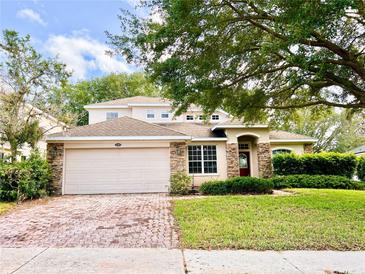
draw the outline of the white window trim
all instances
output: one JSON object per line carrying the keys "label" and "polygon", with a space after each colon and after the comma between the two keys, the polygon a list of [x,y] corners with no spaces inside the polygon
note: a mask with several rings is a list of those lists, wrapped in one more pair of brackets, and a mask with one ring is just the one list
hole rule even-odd
{"label": "white window trim", "polygon": [[[161,111],[160,118],[163,119],[169,119],[170,117],[170,113],[167,111],[163,111],[162,113]],[[167,117],[161,117],[165,114],[167,114]]]}
{"label": "white window trim", "polygon": [[[147,110],[146,115],[146,119],[155,119],[156,116],[154,111],[152,110]],[[148,117],[149,115],[153,115],[153,117]]]}
{"label": "white window trim", "polygon": [[[218,114],[215,114],[211,115],[211,120],[214,121],[219,121],[220,119],[220,115]],[[213,119],[213,116],[217,116],[219,118],[217,119]]]}
{"label": "white window trim", "polygon": [[289,153],[293,153],[295,151],[291,148],[285,147],[277,147],[272,149],[272,154],[274,154],[274,151],[279,150],[287,150],[291,152]]}
{"label": "white window trim", "polygon": [[[186,115],[185,119],[186,117],[186,121],[194,121],[194,115]],[[188,116],[192,118],[193,119],[189,119],[187,118]]]}
{"label": "white window trim", "polygon": [[[119,113],[117,112],[106,112],[106,120],[111,120],[119,118]],[[110,118],[108,118],[108,114],[112,115],[110,114],[116,114],[116,117]]]}
{"label": "white window trim", "polygon": [[[191,146],[200,146],[201,148],[201,159],[200,161],[202,165],[202,173],[190,173],[189,168],[189,151],[187,151],[188,163],[188,167],[189,175],[194,176],[215,176],[219,175],[218,172],[218,159],[217,146],[215,145],[206,144],[202,145],[198,144],[197,145],[193,144],[195,145],[188,145]],[[216,161],[215,159],[217,166],[217,173],[205,173],[204,170],[204,155],[203,146],[210,146],[208,145],[217,147],[216,148]],[[198,161],[193,161],[196,162]]]}
{"label": "white window trim", "polygon": [[243,142],[245,143],[240,143],[239,142],[238,147],[241,145],[239,144],[247,144],[248,146],[248,148],[243,149],[239,148],[239,152],[240,151],[250,151],[251,149],[251,144],[248,142]]}

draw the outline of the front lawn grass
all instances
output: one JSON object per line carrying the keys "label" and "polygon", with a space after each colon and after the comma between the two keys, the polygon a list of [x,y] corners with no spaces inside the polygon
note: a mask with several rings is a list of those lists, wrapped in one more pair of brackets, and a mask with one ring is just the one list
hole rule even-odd
{"label": "front lawn grass", "polygon": [[260,195],[256,196],[213,196],[200,199],[180,200],[174,201],[173,212],[180,230],[182,246],[186,248],[211,249],[229,249],[282,250],[304,249],[323,250],[327,249],[336,250],[365,250],[365,191],[343,190],[305,189],[295,189],[295,195],[283,196]]}
{"label": "front lawn grass", "polygon": [[16,204],[9,202],[0,202],[0,215],[4,213],[13,207]]}

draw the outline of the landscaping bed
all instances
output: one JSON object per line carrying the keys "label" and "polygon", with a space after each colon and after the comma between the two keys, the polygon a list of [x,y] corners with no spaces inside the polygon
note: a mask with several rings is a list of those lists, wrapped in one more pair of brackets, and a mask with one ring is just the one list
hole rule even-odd
{"label": "landscaping bed", "polygon": [[264,195],[250,196],[234,195],[207,197],[203,199],[175,200],[173,212],[180,230],[182,246],[186,248],[217,249],[233,248],[238,249],[275,250],[309,249],[318,250],[365,250],[365,191],[317,189],[292,189],[297,195],[277,196]]}

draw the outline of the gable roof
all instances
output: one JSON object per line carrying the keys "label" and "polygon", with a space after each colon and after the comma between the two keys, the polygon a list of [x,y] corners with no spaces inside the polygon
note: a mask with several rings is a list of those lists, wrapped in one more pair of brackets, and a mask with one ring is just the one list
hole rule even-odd
{"label": "gable roof", "polygon": [[365,152],[365,145],[363,145],[361,146],[353,149],[350,151],[356,154],[363,153]]}
{"label": "gable roof", "polygon": [[91,107],[116,106],[123,105],[127,106],[131,104],[171,104],[170,100],[159,97],[138,96],[134,96],[134,97],[123,98],[104,102],[87,105],[85,107],[86,109]]}
{"label": "gable roof", "polygon": [[213,131],[211,130],[212,126],[211,124],[191,123],[191,122],[186,123],[182,122],[177,122],[175,123],[159,123],[159,125],[178,131],[190,136],[197,138],[226,138],[226,135],[221,131]]}
{"label": "gable roof", "polygon": [[[76,127],[63,132],[48,135],[46,140],[82,140],[83,138],[88,140],[103,137],[111,139],[121,138],[122,139],[143,139],[147,140],[152,139],[161,139],[165,138],[170,139],[190,139],[190,137],[181,132],[158,125],[146,122],[126,116],[121,117],[121,118],[83,126]],[[109,138],[114,137],[116,138]]]}
{"label": "gable roof", "polygon": [[312,143],[316,141],[318,141],[317,140],[309,136],[298,134],[280,130],[272,130],[271,132],[270,130],[269,137],[270,141],[273,142],[277,141],[278,142],[282,141],[289,142],[287,141],[295,142],[293,141],[302,142],[308,142]]}

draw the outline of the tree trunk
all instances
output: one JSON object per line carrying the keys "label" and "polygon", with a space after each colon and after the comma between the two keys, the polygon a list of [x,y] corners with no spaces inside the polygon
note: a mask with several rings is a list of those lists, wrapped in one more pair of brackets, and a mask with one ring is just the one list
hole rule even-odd
{"label": "tree trunk", "polygon": [[18,144],[15,142],[10,142],[11,159],[12,164],[13,163],[16,162],[17,159],[16,159],[18,151]]}

